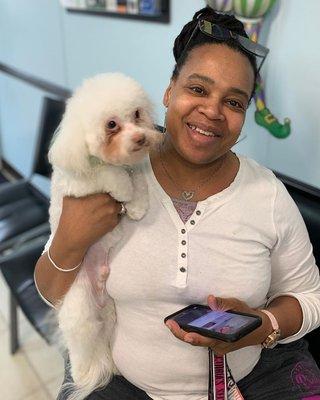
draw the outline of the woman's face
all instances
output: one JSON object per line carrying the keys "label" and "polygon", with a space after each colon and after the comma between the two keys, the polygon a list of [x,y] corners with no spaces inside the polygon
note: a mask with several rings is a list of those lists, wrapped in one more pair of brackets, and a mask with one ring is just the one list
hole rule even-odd
{"label": "woman's face", "polygon": [[228,152],[237,140],[244,122],[247,107],[254,83],[254,72],[248,59],[242,54],[222,44],[206,44],[192,50],[183,66],[177,79],[172,80],[165,93],[163,101],[167,108],[167,130],[170,136],[173,149],[185,160],[194,164],[206,164],[214,161]]}

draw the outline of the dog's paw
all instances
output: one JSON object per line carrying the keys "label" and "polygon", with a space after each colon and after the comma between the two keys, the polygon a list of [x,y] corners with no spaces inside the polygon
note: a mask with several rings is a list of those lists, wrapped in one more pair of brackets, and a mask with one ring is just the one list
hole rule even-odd
{"label": "dog's paw", "polygon": [[133,189],[131,185],[127,185],[129,186],[123,187],[122,186],[121,190],[117,189],[115,189],[109,192],[110,195],[115,199],[120,202],[130,202],[128,201],[132,200],[133,194]]}
{"label": "dog's paw", "polygon": [[138,207],[136,204],[132,205],[129,203],[127,203],[126,206],[127,214],[129,218],[135,220],[139,220],[143,218],[146,213],[148,209],[148,205]]}

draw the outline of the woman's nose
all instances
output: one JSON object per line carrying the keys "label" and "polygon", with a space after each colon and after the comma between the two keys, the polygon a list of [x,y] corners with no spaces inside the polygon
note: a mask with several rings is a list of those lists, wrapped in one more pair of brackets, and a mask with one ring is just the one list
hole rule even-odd
{"label": "woman's nose", "polygon": [[207,100],[198,106],[198,111],[206,116],[208,119],[213,120],[218,120],[223,121],[225,120],[225,116],[223,113],[221,105],[218,99],[205,99]]}

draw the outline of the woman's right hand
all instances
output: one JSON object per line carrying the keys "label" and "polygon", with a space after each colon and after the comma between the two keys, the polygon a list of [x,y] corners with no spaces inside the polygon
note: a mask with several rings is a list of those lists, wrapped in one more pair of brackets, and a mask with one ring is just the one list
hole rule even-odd
{"label": "woman's right hand", "polygon": [[94,194],[79,198],[69,197],[64,197],[63,200],[62,210],[58,227],[55,235],[54,242],[59,243],[68,252],[85,253],[89,247],[107,233],[113,230],[120,221],[120,216],[121,204],[115,200],[108,194],[103,193],[101,194]]}
{"label": "woman's right hand", "polygon": [[[81,263],[89,247],[96,242],[107,233],[114,229],[120,220],[121,204],[115,200],[108,194],[94,194],[82,198],[66,197],[63,198],[62,210],[58,226],[50,247],[50,254],[56,265],[63,269],[68,269],[73,268]],[[47,254],[43,254],[38,261],[36,267],[35,272],[37,284],[40,291],[47,300],[54,304],[58,305],[61,300],[70,288],[80,269],[76,268],[73,272],[63,273],[54,268]]]}

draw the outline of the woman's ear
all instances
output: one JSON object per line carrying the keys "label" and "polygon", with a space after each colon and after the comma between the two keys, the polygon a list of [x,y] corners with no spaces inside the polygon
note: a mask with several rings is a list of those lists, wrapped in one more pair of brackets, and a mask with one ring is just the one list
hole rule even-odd
{"label": "woman's ear", "polygon": [[64,117],[54,136],[49,152],[49,160],[51,164],[69,172],[77,174],[87,174],[90,168],[89,158],[89,154],[85,139],[85,133],[80,125],[79,121],[72,118]]}
{"label": "woman's ear", "polygon": [[171,81],[165,92],[163,98],[163,105],[167,108],[169,104],[171,95],[172,86],[172,82]]}

